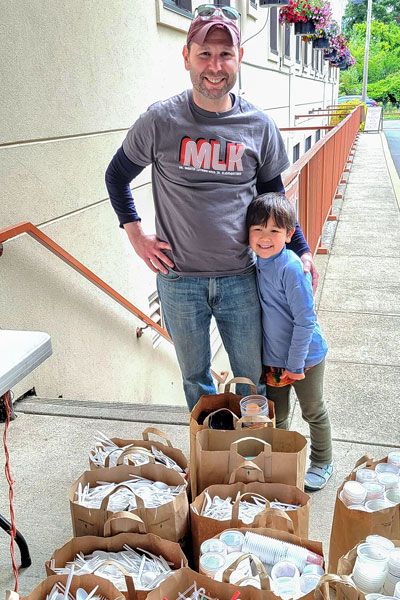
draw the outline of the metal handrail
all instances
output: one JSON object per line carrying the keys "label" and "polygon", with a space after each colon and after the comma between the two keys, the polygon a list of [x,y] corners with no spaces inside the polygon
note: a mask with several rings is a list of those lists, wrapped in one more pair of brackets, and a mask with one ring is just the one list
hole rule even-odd
{"label": "metal handrail", "polygon": [[[142,311],[105,282],[47,235],[37,227],[30,222],[22,222],[15,225],[0,229],[0,245],[4,242],[25,233],[30,236],[54,254],[114,300],[124,308],[134,315],[148,326],[153,329],[168,342],[173,343],[167,331],[149,317]],[[211,370],[213,376],[218,383],[224,383],[227,377],[227,373],[219,374]],[[0,251],[0,257],[3,250],[1,246]]]}

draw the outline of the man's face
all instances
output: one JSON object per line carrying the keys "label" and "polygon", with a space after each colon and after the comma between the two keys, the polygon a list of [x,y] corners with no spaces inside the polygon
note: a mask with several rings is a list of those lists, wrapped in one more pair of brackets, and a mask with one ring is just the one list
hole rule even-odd
{"label": "man's face", "polygon": [[183,52],[185,63],[185,68],[189,71],[193,87],[197,92],[206,98],[211,99],[218,99],[222,98],[232,89],[235,84],[243,51],[242,49],[232,45],[232,41],[228,32],[224,29],[216,28],[212,28],[206,37],[204,43],[200,45],[194,42],[190,43],[190,49],[185,46]]}

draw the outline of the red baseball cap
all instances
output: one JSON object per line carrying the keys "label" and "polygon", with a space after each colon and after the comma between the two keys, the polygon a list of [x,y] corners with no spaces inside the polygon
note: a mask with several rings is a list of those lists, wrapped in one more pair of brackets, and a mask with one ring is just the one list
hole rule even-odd
{"label": "red baseball cap", "polygon": [[235,21],[223,17],[219,15],[214,15],[206,19],[200,16],[196,17],[192,22],[187,35],[187,44],[193,41],[198,44],[203,44],[208,33],[214,27],[227,30],[230,35],[232,40],[232,44],[235,46],[240,44],[240,31]]}

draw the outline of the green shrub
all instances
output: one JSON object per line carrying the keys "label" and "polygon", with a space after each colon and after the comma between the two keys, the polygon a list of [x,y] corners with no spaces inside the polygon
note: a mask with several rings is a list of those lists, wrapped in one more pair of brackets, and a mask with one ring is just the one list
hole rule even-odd
{"label": "green shrub", "polygon": [[360,131],[364,131],[364,123],[367,105],[358,99],[353,99],[339,105],[340,109],[340,114],[335,114],[331,116],[330,121],[330,125],[336,126],[349,114],[353,111],[356,106],[362,105],[364,109],[364,120],[360,124]]}

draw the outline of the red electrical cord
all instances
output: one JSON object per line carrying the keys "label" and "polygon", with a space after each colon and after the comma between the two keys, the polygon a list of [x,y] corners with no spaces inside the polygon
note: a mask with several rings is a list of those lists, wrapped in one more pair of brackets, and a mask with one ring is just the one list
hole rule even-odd
{"label": "red electrical cord", "polygon": [[7,446],[7,434],[11,418],[11,395],[8,391],[3,397],[6,415],[5,425],[3,437],[4,450],[5,454],[5,473],[7,481],[9,485],[9,496],[10,518],[11,525],[10,536],[10,552],[15,582],[14,592],[18,592],[18,568],[15,556],[15,538],[17,529],[16,529],[14,509],[13,503],[14,497],[14,489],[13,491],[14,481],[11,472],[8,447]]}

